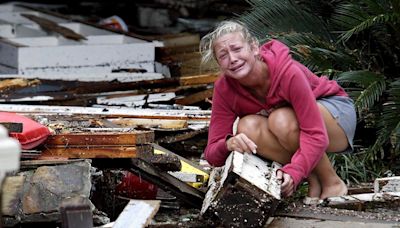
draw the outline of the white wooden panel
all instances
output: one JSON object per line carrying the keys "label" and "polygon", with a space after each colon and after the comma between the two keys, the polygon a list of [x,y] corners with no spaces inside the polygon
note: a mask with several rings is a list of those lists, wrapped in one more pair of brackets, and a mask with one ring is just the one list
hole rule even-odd
{"label": "white wooden panel", "polygon": [[192,119],[197,118],[210,118],[211,111],[207,110],[174,110],[152,109],[139,109],[124,107],[89,107],[67,106],[57,106],[35,105],[28,105],[6,104],[0,104],[0,111],[12,112],[21,113],[54,113],[67,115],[68,114],[77,114],[100,115],[129,116],[150,117],[156,116],[159,118],[164,117],[168,117],[172,119],[182,118],[183,119],[187,118]]}
{"label": "white wooden panel", "polygon": [[126,67],[132,64],[139,62],[154,61],[154,45],[151,43],[145,43],[141,44],[117,45],[102,45],[101,47],[93,46],[68,46],[46,47],[27,47],[19,48],[18,69],[42,67],[62,67],[85,66],[106,66],[113,65],[116,67]]}
{"label": "white wooden panel", "polygon": [[[0,36],[5,38],[0,40],[0,74],[10,73],[16,73],[22,75],[36,75],[40,74],[45,76],[54,75],[55,80],[59,75],[78,74],[97,74],[106,75],[116,70],[123,69],[142,69],[150,73],[154,72],[155,47],[156,43],[146,41],[112,32],[88,25],[70,21],[60,18],[31,10],[18,9],[13,6],[5,5],[0,5]],[[79,41],[64,38],[59,34],[53,32],[49,33],[45,31],[36,23],[22,16],[21,12],[33,15],[50,20],[60,25],[68,28],[86,37],[88,39]]]}
{"label": "white wooden panel", "polygon": [[[27,78],[25,75],[29,76],[33,74],[35,78],[57,79],[64,80],[66,76],[70,76],[76,80],[82,81],[86,81],[90,78],[95,81],[109,81],[111,77],[120,81],[130,82],[128,81],[138,81],[130,79],[135,77],[131,76],[121,78],[122,80],[119,80],[120,78],[116,77],[112,71],[122,68],[126,68],[143,69],[150,74],[154,74],[154,66],[152,62],[142,62],[133,64],[121,65],[96,66],[94,67],[90,66],[84,67],[80,66],[72,67],[47,67],[35,68],[15,69],[14,74],[24,75],[23,78]],[[82,78],[77,78],[76,75],[84,76]],[[148,79],[144,78],[144,80],[150,80],[153,78],[149,77]],[[156,74],[160,76],[157,78],[162,78],[161,74]],[[137,75],[135,73],[130,75]],[[1,73],[5,74],[5,73],[0,71]],[[71,80],[73,79],[65,79],[67,80]]]}
{"label": "white wooden panel", "polygon": [[[107,81],[130,82],[134,82],[148,80],[162,79],[164,76],[160,74],[156,73],[128,73],[124,72],[120,73],[97,73],[89,72],[85,74],[73,74],[57,75],[57,76],[50,74],[30,74],[22,76],[13,74],[0,74],[0,78],[15,78],[38,79],[45,79],[52,80],[56,79],[68,81]],[[1,71],[1,64],[0,69]]]}
{"label": "white wooden panel", "polygon": [[8,39],[11,41],[20,45],[32,47],[41,47],[52,46],[56,46],[59,44],[59,40],[55,37],[27,37],[23,38],[16,38]]}

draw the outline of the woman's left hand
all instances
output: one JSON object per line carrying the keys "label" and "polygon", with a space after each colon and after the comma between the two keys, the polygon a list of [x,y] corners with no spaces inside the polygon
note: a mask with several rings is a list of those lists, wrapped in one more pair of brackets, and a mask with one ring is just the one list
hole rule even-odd
{"label": "woman's left hand", "polygon": [[283,197],[287,197],[291,196],[294,192],[294,182],[291,176],[288,174],[280,170],[278,170],[277,173],[277,179],[281,181],[282,181],[281,190],[281,194]]}

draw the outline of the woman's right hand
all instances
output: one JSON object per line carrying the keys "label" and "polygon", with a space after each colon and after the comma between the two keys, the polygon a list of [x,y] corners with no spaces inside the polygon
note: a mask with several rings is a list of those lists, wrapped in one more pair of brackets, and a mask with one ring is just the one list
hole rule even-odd
{"label": "woman's right hand", "polygon": [[245,152],[249,153],[253,153],[256,154],[257,145],[243,133],[240,133],[230,138],[226,141],[226,145],[229,151],[235,151],[243,153]]}

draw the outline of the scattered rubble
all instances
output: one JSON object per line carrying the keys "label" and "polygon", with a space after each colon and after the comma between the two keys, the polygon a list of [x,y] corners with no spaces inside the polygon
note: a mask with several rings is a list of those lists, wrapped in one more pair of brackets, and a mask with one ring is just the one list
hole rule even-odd
{"label": "scattered rubble", "polygon": [[[352,195],[336,199],[332,198],[317,207],[305,207],[298,202],[290,204],[280,199],[280,183],[276,180],[275,172],[279,167],[250,154],[232,153],[225,167],[213,169],[201,158],[207,139],[213,84],[218,77],[216,64],[200,65],[201,56],[197,49],[201,33],[214,24],[214,20],[175,18],[169,13],[175,8],[180,16],[194,13],[205,16],[204,5],[212,5],[210,11],[225,14],[242,10],[244,2],[232,1],[228,4],[217,1],[188,1],[155,1],[135,4],[136,9],[141,9],[138,25],[129,24],[125,30],[145,31],[148,35],[140,35],[34,7],[10,4],[0,5],[0,56],[19,56],[19,58],[0,58],[0,113],[13,113],[34,122],[50,132],[32,147],[8,151],[21,158],[19,163],[1,151],[0,179],[8,172],[1,190],[3,225],[7,227],[43,223],[66,227],[128,227],[133,224],[137,227],[203,227],[208,226],[251,227],[272,225],[283,217],[298,219],[363,222],[395,224],[400,221],[398,214],[399,198],[398,177],[377,179],[375,183],[375,194],[360,188],[354,189]],[[13,136],[27,132],[26,121],[14,119],[0,122]],[[160,19],[164,24],[160,30],[178,31],[174,34],[156,34],[150,29],[136,27],[159,24]],[[369,194],[370,200],[359,199],[356,194]],[[0,151],[4,146],[4,137],[0,134]],[[334,208],[339,202],[344,209]],[[132,8],[127,7],[127,11],[132,15]]]}

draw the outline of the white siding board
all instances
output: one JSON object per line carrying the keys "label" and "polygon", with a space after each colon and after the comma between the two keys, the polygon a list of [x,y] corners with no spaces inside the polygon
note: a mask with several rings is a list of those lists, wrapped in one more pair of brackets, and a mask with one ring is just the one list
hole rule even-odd
{"label": "white siding board", "polygon": [[[146,41],[120,34],[107,30],[76,22],[72,22],[65,19],[23,8],[17,8],[12,5],[0,5],[0,36],[4,38],[0,40],[0,74],[14,72],[21,75],[35,74],[54,75],[83,74],[91,73],[102,74],[107,74],[114,70],[123,69],[142,69],[150,73],[154,72],[155,47],[156,43]],[[59,34],[44,31],[38,24],[22,16],[21,13],[31,14],[39,17],[51,20],[80,34],[88,39],[78,41],[65,38]]]}

